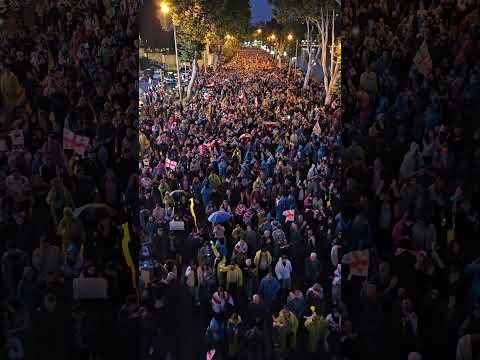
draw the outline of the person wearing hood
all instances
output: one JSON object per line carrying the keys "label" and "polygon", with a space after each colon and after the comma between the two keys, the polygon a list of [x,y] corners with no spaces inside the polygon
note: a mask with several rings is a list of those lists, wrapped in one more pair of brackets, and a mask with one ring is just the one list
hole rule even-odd
{"label": "person wearing hood", "polygon": [[300,319],[304,317],[306,310],[306,304],[305,299],[303,294],[300,290],[296,290],[294,291],[289,293],[289,294],[286,301],[286,308],[296,315],[297,318]]}
{"label": "person wearing hood", "polygon": [[245,325],[238,313],[233,313],[229,320],[228,320],[226,332],[227,333],[227,337],[228,355],[230,359],[238,359],[242,344],[245,333]]}
{"label": "person wearing hood", "polygon": [[285,308],[279,312],[278,317],[273,317],[273,325],[275,329],[277,329],[279,337],[280,351],[283,354],[288,356],[292,352],[296,349],[297,341],[297,334],[299,323],[297,317],[291,312]]}
{"label": "person wearing hood", "polygon": [[266,248],[261,248],[255,255],[254,262],[257,272],[259,278],[262,279],[270,270],[271,264],[273,259],[270,253]]}
{"label": "person wearing hood", "polygon": [[261,298],[267,307],[267,308],[271,309],[277,299],[277,297],[281,287],[279,281],[269,272],[260,282],[259,289],[258,287],[258,292]]}
{"label": "person wearing hood", "polygon": [[324,301],[325,297],[324,292],[322,287],[319,283],[315,283],[314,285],[307,290],[306,297],[306,302],[308,307],[312,307],[313,306],[319,311],[323,311],[324,307]]}
{"label": "person wearing hood", "polygon": [[409,151],[405,155],[402,162],[399,173],[401,179],[407,179],[415,175],[416,171],[423,166],[423,159],[421,155],[419,146],[416,142],[412,142]]}
{"label": "person wearing hood", "polygon": [[309,257],[305,260],[305,277],[307,284],[308,285],[316,283],[320,280],[321,269],[321,265],[316,253],[312,252]]}
{"label": "person wearing hood", "polygon": [[324,318],[322,314],[319,315],[314,307],[311,307],[312,315],[306,318],[304,325],[308,333],[308,341],[307,350],[311,355],[319,353],[319,345],[323,343],[324,349],[328,349],[328,345],[326,341],[328,333],[328,321]]}
{"label": "person wearing hood", "polygon": [[243,275],[242,271],[235,261],[232,260],[228,266],[223,266],[220,270],[221,272],[225,272],[226,276],[226,290],[230,291],[233,294],[237,294],[239,289],[243,287]]}

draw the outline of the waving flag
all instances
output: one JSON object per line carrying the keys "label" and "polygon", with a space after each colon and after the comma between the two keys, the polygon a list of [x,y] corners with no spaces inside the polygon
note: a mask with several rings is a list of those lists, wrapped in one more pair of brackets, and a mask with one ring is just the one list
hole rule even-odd
{"label": "waving flag", "polygon": [[432,69],[432,61],[428,48],[426,41],[424,41],[420,47],[418,51],[413,60],[416,67],[419,72],[425,76],[429,75],[431,73]]}
{"label": "waving flag", "polygon": [[177,166],[177,162],[169,159],[167,158],[165,163],[165,167],[168,169],[175,170],[175,169]]}
{"label": "waving flag", "polygon": [[136,289],[137,281],[136,274],[135,265],[130,252],[129,244],[131,239],[130,236],[129,228],[128,223],[124,223],[122,226],[123,230],[123,233],[122,248],[125,260],[127,264],[130,269],[133,287]]}
{"label": "waving flag", "polygon": [[368,276],[369,262],[369,249],[363,250],[352,251],[346,254],[342,258],[342,264],[348,264],[350,268],[349,279],[350,279],[352,275],[367,277]]}
{"label": "waving flag", "polygon": [[76,134],[72,131],[64,127],[63,136],[63,146],[64,150],[72,150],[76,153],[83,156],[89,144],[89,138],[87,137]]}
{"label": "waving flag", "polygon": [[283,212],[283,216],[285,216],[285,221],[288,222],[293,222],[294,220],[295,210],[293,209],[289,210],[287,210]]}
{"label": "waving flag", "polygon": [[321,134],[321,128],[318,121],[317,121],[313,129],[313,133],[319,137]]}
{"label": "waving flag", "polygon": [[214,349],[212,349],[207,352],[207,356],[206,359],[209,360],[213,360],[214,356],[216,352],[216,350]]}
{"label": "waving flag", "polygon": [[190,198],[190,211],[193,218],[194,220],[195,226],[198,230],[197,222],[196,213],[195,215],[194,206],[194,199],[192,198]]}

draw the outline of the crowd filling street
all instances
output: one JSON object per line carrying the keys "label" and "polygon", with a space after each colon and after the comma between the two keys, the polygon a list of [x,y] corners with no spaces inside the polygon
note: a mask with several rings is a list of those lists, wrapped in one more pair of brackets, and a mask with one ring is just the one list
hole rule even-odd
{"label": "crowd filling street", "polygon": [[[186,105],[178,102],[176,91],[166,91],[161,84],[151,85],[141,98],[140,133],[140,222],[142,230],[142,299],[149,325],[142,328],[142,352],[158,352],[167,358],[204,358],[207,353],[215,359],[266,359],[299,356],[315,359],[321,354],[338,354],[348,341],[341,337],[352,328],[341,300],[341,271],[339,263],[341,236],[335,225],[335,217],[339,214],[343,201],[341,194],[342,144],[339,99],[335,98],[329,106],[322,106],[325,95],[319,82],[312,80],[307,90],[302,91],[303,78],[286,65],[280,67],[265,51],[239,50],[232,59],[215,71],[209,68],[198,77],[195,96]],[[193,354],[187,351],[185,344],[193,344]]]}
{"label": "crowd filling street", "polygon": [[480,3],[475,0],[353,0],[342,3],[342,79],[328,104],[322,79],[311,79],[305,89],[303,72],[259,49],[240,48],[216,67],[199,68],[191,97],[180,101],[177,88],[138,70],[137,2],[128,0],[40,1],[3,7],[0,37],[0,311],[0,358],[11,360],[123,359],[162,360],[264,360],[320,359],[343,360],[474,360],[480,358],[480,245],[479,238],[480,164],[480,126],[475,122],[480,110]]}

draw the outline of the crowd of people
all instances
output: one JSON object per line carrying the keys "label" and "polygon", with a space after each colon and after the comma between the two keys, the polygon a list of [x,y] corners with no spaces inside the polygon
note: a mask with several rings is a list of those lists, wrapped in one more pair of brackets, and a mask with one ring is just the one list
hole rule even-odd
{"label": "crowd of people", "polygon": [[342,298],[347,305],[354,330],[363,341],[363,359],[476,359],[479,355],[480,285],[478,236],[480,129],[475,119],[479,109],[479,1],[456,1],[442,0],[408,1],[371,0],[344,2],[342,29],[342,90],[343,124],[351,142],[344,143],[346,150],[343,173],[347,186],[344,196],[359,204],[359,214],[345,219],[358,249],[370,249],[375,252],[376,264],[371,263],[368,279],[354,277],[344,280]]}
{"label": "crowd of people", "polygon": [[134,174],[138,172],[138,139],[136,127],[138,120],[138,60],[136,18],[138,2],[109,0],[61,1],[42,0],[23,2],[17,7],[7,6],[2,18],[0,37],[0,192],[1,311],[1,359],[135,359],[138,346],[131,334],[140,315],[135,287],[124,254],[123,239],[130,234],[131,253],[134,257],[135,228],[134,216],[137,191]]}
{"label": "crowd of people", "polygon": [[[206,352],[214,359],[251,359],[292,358],[297,355],[315,359],[321,354],[341,354],[353,337],[352,329],[341,300],[341,234],[336,231],[335,218],[342,207],[341,183],[342,147],[339,100],[337,96],[329,106],[323,106],[325,94],[320,83],[312,79],[307,90],[302,90],[303,76],[285,65],[281,67],[266,52],[244,49],[217,70],[209,69],[198,76],[194,97],[180,104],[176,90],[165,89],[164,84],[152,82],[140,99],[140,223],[142,230],[142,302],[146,310],[145,324],[142,328],[142,357],[155,352],[162,358],[183,359],[189,338],[196,338],[193,358],[204,358]],[[181,315],[190,309],[195,308],[191,320],[182,320]]]}

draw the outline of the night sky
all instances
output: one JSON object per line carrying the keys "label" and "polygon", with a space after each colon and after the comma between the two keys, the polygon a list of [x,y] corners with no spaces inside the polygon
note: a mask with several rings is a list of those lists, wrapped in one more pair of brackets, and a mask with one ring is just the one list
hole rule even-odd
{"label": "night sky", "polygon": [[[150,47],[168,47],[173,48],[173,35],[169,32],[162,31],[160,24],[155,15],[155,6],[153,0],[145,0],[143,8],[140,11],[140,31],[142,38],[147,39],[148,43]],[[270,20],[272,16],[272,11],[270,5],[268,4],[268,0],[249,0],[250,4],[252,17],[251,22],[253,24]]]}
{"label": "night sky", "polygon": [[254,24],[260,22],[265,22],[270,20],[272,16],[272,11],[270,6],[268,2],[268,0],[250,0],[250,4],[252,16],[251,23]]}

